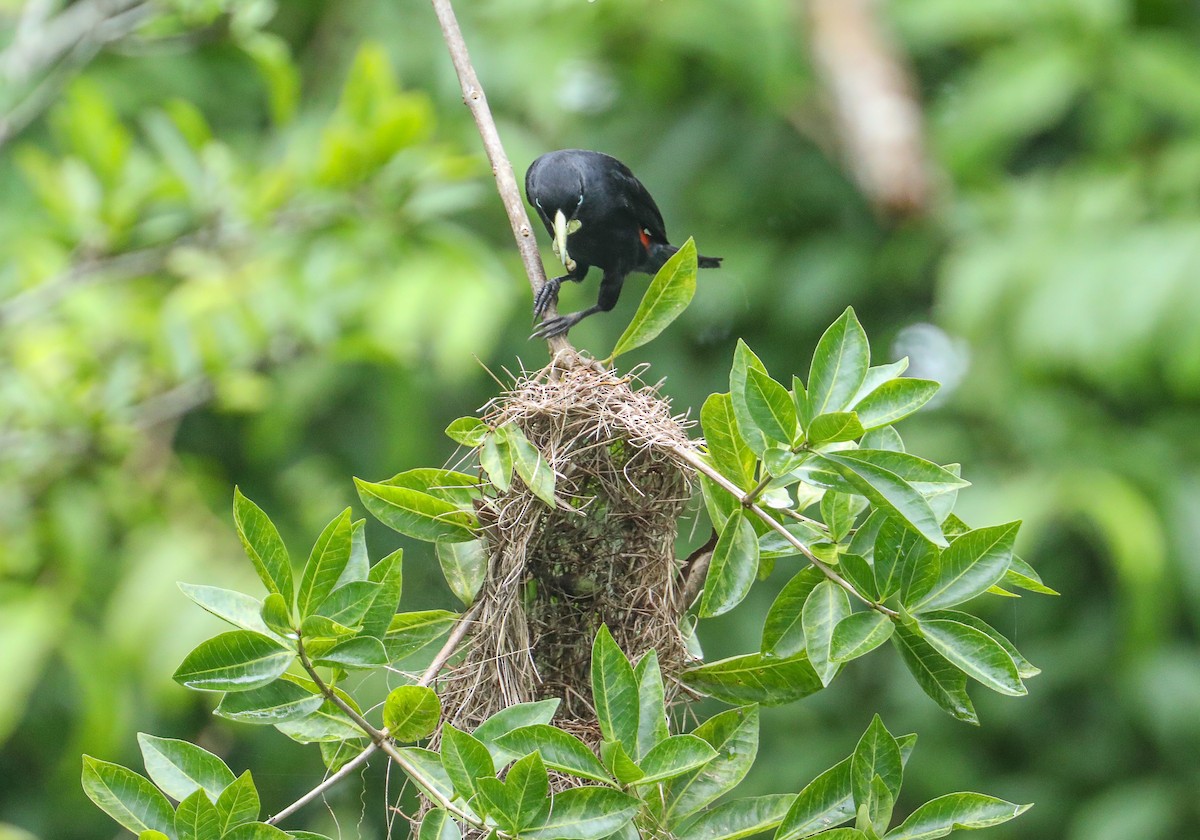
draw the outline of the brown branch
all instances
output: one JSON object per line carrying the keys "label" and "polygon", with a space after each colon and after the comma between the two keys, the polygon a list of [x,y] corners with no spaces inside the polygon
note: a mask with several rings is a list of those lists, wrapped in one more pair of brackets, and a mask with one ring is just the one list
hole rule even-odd
{"label": "brown branch", "polygon": [[809,39],[815,67],[827,90],[847,163],[866,196],[876,208],[890,215],[905,216],[922,213],[929,204],[931,166],[924,147],[921,111],[910,72],[893,40],[877,17],[877,5],[871,0],[799,0],[807,11]]}
{"label": "brown branch", "polygon": [[[369,759],[380,747],[373,739],[362,751],[336,772],[324,780],[317,786],[288,806],[265,821],[274,826],[307,805],[322,796],[325,792],[353,773]],[[427,686],[432,683],[469,631],[482,606],[481,602],[476,601],[457,621],[447,640],[418,680],[415,685]],[[377,731],[386,737],[388,733],[386,728]]]}
{"label": "brown branch", "polygon": [[[460,83],[464,102],[470,109],[480,135],[532,289],[535,296],[547,281],[534,232],[524,207],[515,175],[504,149],[484,92],[470,60],[466,44],[451,4],[450,0],[432,0],[432,4]],[[564,335],[547,339],[552,356],[563,354],[574,356],[574,348]],[[544,321],[557,316],[556,306],[551,305],[543,315]]]}

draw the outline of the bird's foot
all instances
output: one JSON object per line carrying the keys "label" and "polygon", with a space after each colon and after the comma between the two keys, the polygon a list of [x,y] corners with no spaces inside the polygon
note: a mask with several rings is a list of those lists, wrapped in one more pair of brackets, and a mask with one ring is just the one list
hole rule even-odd
{"label": "bird's foot", "polygon": [[535,317],[540,317],[551,304],[557,301],[558,293],[564,277],[548,279],[535,296],[533,312]]}
{"label": "bird's foot", "polygon": [[559,316],[542,322],[534,331],[530,336],[530,339],[547,339],[566,334],[569,330],[578,321],[570,316]]}

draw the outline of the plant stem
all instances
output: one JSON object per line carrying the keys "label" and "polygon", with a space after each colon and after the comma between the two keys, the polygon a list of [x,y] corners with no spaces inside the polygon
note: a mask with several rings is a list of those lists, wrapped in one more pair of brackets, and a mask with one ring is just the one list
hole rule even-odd
{"label": "plant stem", "polygon": [[298,656],[302,666],[324,696],[333,703],[350,718],[352,722],[368,735],[376,746],[385,753],[411,778],[421,786],[429,797],[439,806],[453,813],[459,818],[481,828],[486,828],[484,824],[454,806],[451,801],[438,791],[434,783],[423,774],[419,768],[400,752],[386,731],[376,728],[329,686],[322,679],[316,669],[308,658],[301,640],[298,646]]}
{"label": "plant stem", "polygon": [[[322,795],[331,788],[365,764],[379,747],[377,741],[373,740],[361,752],[341,768],[303,796],[265,821],[272,825],[276,825]],[[415,684],[421,686],[431,685],[447,661],[455,652],[470,628],[481,607],[481,602],[477,601],[457,621],[447,640]],[[378,731],[386,737],[388,733],[385,728]]]}
{"label": "plant stem", "polygon": [[[469,53],[450,0],[432,0],[432,4],[459,80],[464,102],[470,110],[480,135],[531,286],[535,296],[547,282],[533,229],[525,210],[513,169],[504,149],[484,92],[470,60]],[[565,351],[574,355],[574,348],[564,335],[547,339],[552,356],[557,356]],[[556,305],[550,304],[542,318],[547,319],[557,316]]]}
{"label": "plant stem", "polygon": [[[813,552],[773,517],[755,503],[742,501],[744,506],[791,544],[829,579],[871,608],[892,618],[899,617],[897,612],[866,597],[828,565],[815,556]],[[674,442],[666,445],[694,469],[708,478],[739,500],[744,500],[748,495],[691,450]]]}

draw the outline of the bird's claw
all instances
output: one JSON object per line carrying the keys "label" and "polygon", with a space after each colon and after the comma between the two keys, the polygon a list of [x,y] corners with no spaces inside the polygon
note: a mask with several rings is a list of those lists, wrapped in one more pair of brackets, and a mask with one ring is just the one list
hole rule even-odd
{"label": "bird's claw", "polygon": [[535,296],[533,312],[535,317],[541,316],[550,305],[557,300],[559,289],[561,285],[561,278],[553,278],[547,280]]}
{"label": "bird's claw", "polygon": [[530,336],[530,340],[539,339],[549,339],[567,333],[574,322],[571,318],[562,316],[543,321],[534,331]]}

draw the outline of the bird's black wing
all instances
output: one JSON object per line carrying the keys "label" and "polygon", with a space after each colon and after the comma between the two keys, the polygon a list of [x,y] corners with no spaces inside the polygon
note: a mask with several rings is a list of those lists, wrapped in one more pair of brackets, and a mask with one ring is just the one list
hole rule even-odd
{"label": "bird's black wing", "polygon": [[647,230],[652,240],[664,243],[668,242],[664,221],[661,212],[647,189],[625,165],[617,161],[617,166],[611,170],[618,189],[618,194],[622,196],[626,206],[637,221],[639,227]]}

